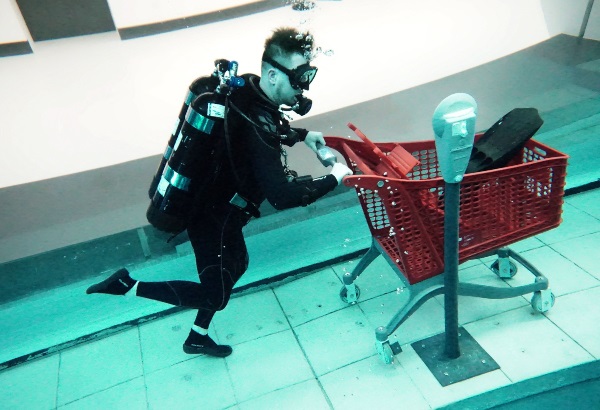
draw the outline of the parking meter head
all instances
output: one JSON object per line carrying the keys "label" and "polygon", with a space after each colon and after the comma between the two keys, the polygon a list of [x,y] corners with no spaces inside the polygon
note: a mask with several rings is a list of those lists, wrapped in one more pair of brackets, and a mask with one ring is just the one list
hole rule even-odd
{"label": "parking meter head", "polygon": [[436,149],[441,172],[445,181],[449,183],[457,183],[462,180],[469,161],[474,141],[475,129],[475,123],[477,115],[477,104],[473,97],[464,93],[456,93],[445,98],[438,106],[434,112],[432,122],[433,130],[435,135]]}

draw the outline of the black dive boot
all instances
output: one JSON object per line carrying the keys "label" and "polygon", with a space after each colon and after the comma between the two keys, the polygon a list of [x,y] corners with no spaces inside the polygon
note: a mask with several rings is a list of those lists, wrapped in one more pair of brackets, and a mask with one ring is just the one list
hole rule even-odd
{"label": "black dive boot", "polygon": [[89,287],[86,291],[87,294],[98,293],[117,295],[124,295],[135,285],[136,281],[130,277],[127,269],[122,268],[103,281]]}
{"label": "black dive boot", "polygon": [[183,345],[183,351],[188,354],[202,354],[217,357],[224,357],[229,356],[232,352],[232,348],[227,345],[218,345],[207,335],[200,335],[194,331],[190,331],[190,334]]}

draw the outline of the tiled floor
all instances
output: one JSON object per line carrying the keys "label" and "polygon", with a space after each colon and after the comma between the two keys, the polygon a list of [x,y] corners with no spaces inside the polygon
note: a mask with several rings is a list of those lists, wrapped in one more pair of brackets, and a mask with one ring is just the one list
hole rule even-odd
{"label": "tiled floor", "polygon": [[[546,315],[533,312],[527,297],[499,300],[460,297],[460,323],[498,363],[501,369],[442,388],[410,344],[444,331],[443,296],[430,299],[390,337],[404,349],[390,366],[383,363],[375,351],[375,327],[385,324],[407,300],[409,291],[382,258],[378,258],[357,280],[362,292],[358,305],[348,306],[339,298],[342,274],[356,266],[356,260],[326,267],[294,281],[261,288],[232,299],[226,310],[217,314],[210,330],[211,337],[233,346],[234,354],[224,359],[189,356],[180,350],[195,313],[184,311],[136,325],[120,327],[121,331],[38,358],[0,372],[0,409],[261,409],[430,409],[537,376],[600,359],[600,305],[600,270],[596,250],[600,241],[600,189],[567,197],[561,227],[511,246],[548,276],[557,303]],[[540,56],[529,53],[514,56],[520,64],[485,65],[475,71],[422,88],[376,99],[393,91],[377,76],[370,76],[377,84],[353,91],[369,92],[369,109],[350,107],[333,122],[324,97],[337,95],[328,88],[313,96],[325,114],[308,119],[316,124],[340,124],[345,133],[348,118],[373,131],[375,140],[399,130],[380,121],[390,106],[403,126],[401,135],[430,136],[430,117],[429,103],[435,104],[458,84],[471,84],[480,104],[480,116],[495,120],[496,111],[521,106],[538,107],[546,123],[535,138],[571,156],[567,188],[598,181],[597,155],[600,96],[597,89],[571,75],[570,65],[547,61],[534,82],[524,72],[539,65]],[[89,283],[80,282],[64,290],[55,289],[28,300],[1,305],[0,362],[96,333],[119,324],[164,310],[168,306],[144,300],[84,294]],[[246,284],[363,249],[371,239],[360,211],[350,207],[335,212],[339,225],[324,216],[248,238],[253,263],[240,284]],[[105,80],[96,86],[119,93],[104,99],[119,108],[130,97],[133,84],[145,84],[143,78],[154,78],[184,45],[198,43],[193,30],[132,42],[99,36],[88,40],[108,43],[98,49],[74,40],[36,44],[35,63],[24,66],[25,74],[40,67],[39,59],[47,55],[54,71],[65,55],[86,56],[84,50],[93,50],[93,59],[78,58],[86,68],[100,57],[103,62],[79,71]],[[66,230],[81,235],[87,227],[104,228],[107,221],[128,219],[126,212],[116,210],[104,216],[93,214],[89,221],[73,220],[18,237],[13,248],[66,237]],[[135,274],[149,280],[172,276],[195,279],[193,258],[183,253],[178,259],[135,267]],[[522,267],[516,277],[504,283],[488,269],[490,259],[470,261],[461,266],[461,279],[500,286],[518,285],[532,280]],[[74,97],[68,92],[77,63],[71,59],[64,81],[50,81],[46,86],[59,86],[65,104],[43,112],[47,115],[62,111],[71,113]],[[180,88],[163,83],[160,89],[143,87],[142,96],[150,91],[152,104],[171,95],[179,105]],[[420,67],[443,67],[427,62],[440,57],[441,50],[410,62],[405,71],[421,73]],[[113,55],[115,41],[128,73],[113,81],[122,59]],[[595,57],[578,68],[598,72],[600,61]],[[9,81],[19,100],[25,96],[18,81]],[[339,71],[329,70],[333,85],[340,84]],[[94,73],[111,64],[107,78]],[[363,101],[353,94],[351,101],[345,91],[345,104]],[[313,239],[286,243],[284,236]],[[260,247],[280,250],[279,254],[258,252]],[[118,115],[105,115],[116,127]],[[173,111],[157,107],[159,117]],[[132,124],[129,110],[123,124]],[[342,231],[341,224],[352,227],[351,232]],[[478,53],[465,53],[465,57],[481,57]],[[333,232],[320,236],[324,226]],[[179,47],[173,47],[168,39],[176,40]],[[214,55],[207,43],[206,55]],[[428,117],[420,121],[421,110]]]}
{"label": "tiled floor", "polygon": [[[512,247],[548,276],[557,301],[547,314],[535,313],[524,296],[500,301],[459,297],[460,322],[499,365],[500,369],[445,387],[441,386],[409,344],[443,331],[443,297],[428,300],[391,338],[400,342],[403,350],[391,365],[384,364],[374,350],[374,327],[385,324],[406,299],[408,291],[382,258],[378,258],[357,280],[363,294],[358,304],[351,307],[340,300],[341,275],[355,266],[356,260],[328,267],[294,281],[267,288],[232,299],[227,309],[217,314],[210,332],[219,342],[233,345],[234,354],[224,359],[184,355],[181,348],[195,313],[186,311],[126,329],[112,336],[81,345],[0,372],[1,408],[12,409],[220,409],[325,409],[394,408],[394,403],[408,409],[430,409],[503,386],[600,358],[600,327],[596,324],[600,314],[600,273],[595,252],[600,239],[600,189],[566,197],[562,226],[516,244]],[[461,266],[461,279],[504,286],[532,281],[523,266],[516,276],[505,284],[488,269],[488,259],[469,262]]]}

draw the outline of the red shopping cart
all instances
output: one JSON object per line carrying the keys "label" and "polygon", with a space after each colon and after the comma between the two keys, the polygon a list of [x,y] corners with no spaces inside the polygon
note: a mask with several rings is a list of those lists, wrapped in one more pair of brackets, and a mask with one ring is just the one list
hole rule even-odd
{"label": "red shopping cart", "polygon": [[[376,334],[383,360],[389,363],[399,350],[399,345],[390,345],[387,338],[428,299],[443,292],[444,250],[444,186],[433,140],[397,143],[375,143],[338,137],[326,137],[327,144],[341,153],[355,174],[344,179],[346,185],[355,189],[372,235],[372,245],[353,271],[345,274],[340,296],[346,303],[356,303],[361,293],[354,281],[375,258],[382,255],[401,279],[410,293],[409,301],[392,319],[387,325],[377,328]],[[495,287],[459,282],[458,294],[463,295],[496,299],[507,298],[533,293],[531,304],[536,311],[545,312],[554,305],[554,296],[548,288],[548,280],[530,263],[506,246],[515,242],[551,229],[560,225],[566,172],[567,156],[534,140],[529,140],[521,151],[506,167],[464,175],[460,188],[459,262],[496,254],[498,258],[490,267],[501,278],[509,278],[515,275],[517,268],[510,258],[519,262],[535,276],[532,284],[514,287]],[[403,155],[404,176],[399,175],[398,168],[390,166],[399,151],[408,151],[415,159],[412,163]]]}

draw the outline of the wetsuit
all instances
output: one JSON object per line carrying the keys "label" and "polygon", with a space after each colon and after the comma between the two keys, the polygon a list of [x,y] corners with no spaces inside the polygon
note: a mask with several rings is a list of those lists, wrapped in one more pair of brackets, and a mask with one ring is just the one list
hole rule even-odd
{"label": "wetsuit", "polygon": [[187,230],[195,254],[200,283],[185,281],[151,282],[139,282],[136,295],[176,305],[199,309],[197,317],[194,324],[206,329],[216,311],[223,309],[227,304],[234,286],[248,267],[248,255],[242,229],[252,216],[230,203],[231,198],[237,193],[258,207],[266,198],[278,210],[300,206],[306,206],[334,189],[338,185],[335,176],[329,175],[314,179],[293,179],[282,161],[282,145],[291,146],[304,139],[309,131],[290,127],[277,106],[270,101],[258,86],[260,78],[254,75],[244,75],[246,85],[231,95],[226,122],[230,150],[225,154],[215,181],[206,191],[197,196]]}

